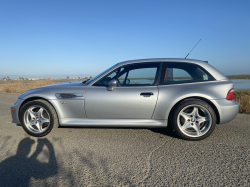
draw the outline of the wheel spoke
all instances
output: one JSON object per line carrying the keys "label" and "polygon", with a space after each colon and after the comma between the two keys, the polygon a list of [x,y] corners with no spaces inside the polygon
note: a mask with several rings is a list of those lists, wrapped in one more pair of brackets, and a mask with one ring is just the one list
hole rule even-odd
{"label": "wheel spoke", "polygon": [[39,132],[43,131],[42,130],[42,124],[39,122],[38,122],[35,124]]}
{"label": "wheel spoke", "polygon": [[26,124],[30,127],[32,127],[34,124],[35,126],[35,120],[30,120],[29,123]]}
{"label": "wheel spoke", "polygon": [[49,122],[49,119],[45,118],[43,118],[39,121],[41,121],[41,125],[47,122]]}
{"label": "wheel spoke", "polygon": [[30,116],[32,119],[36,118],[36,113],[32,111],[32,109],[31,109],[29,110],[28,111],[28,112]]}
{"label": "wheel spoke", "polygon": [[188,121],[184,121],[186,122],[182,125],[182,129],[185,130],[188,128],[192,127],[190,122]]}
{"label": "wheel spoke", "polygon": [[197,135],[200,135],[201,133],[200,129],[200,125],[199,124],[195,124],[192,126],[196,132]]}
{"label": "wheel spoke", "polygon": [[195,117],[199,117],[198,108],[196,107],[194,107],[192,113],[193,116]]}
{"label": "wheel spoke", "polygon": [[206,117],[199,117],[197,120],[199,124],[203,122],[207,121]]}
{"label": "wheel spoke", "polygon": [[42,109],[44,108],[40,108],[38,112],[37,111],[37,115],[39,118],[43,117],[42,114],[44,110]]}
{"label": "wheel spoke", "polygon": [[189,119],[191,114],[187,113],[186,113],[182,111],[181,113],[180,111],[180,114],[185,120],[186,121]]}

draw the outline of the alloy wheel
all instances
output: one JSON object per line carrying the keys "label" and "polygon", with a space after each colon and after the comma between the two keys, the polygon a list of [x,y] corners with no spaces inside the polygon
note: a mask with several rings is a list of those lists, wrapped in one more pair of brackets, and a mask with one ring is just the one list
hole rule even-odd
{"label": "alloy wheel", "polygon": [[45,132],[48,128],[50,124],[50,116],[47,110],[41,106],[35,105],[30,107],[25,111],[24,116],[24,123],[28,130],[34,133],[41,133]]}
{"label": "alloy wheel", "polygon": [[184,107],[179,113],[177,119],[177,123],[180,130],[186,135],[190,137],[198,137],[202,136],[208,132],[211,127],[212,123],[212,118],[210,112],[204,107],[200,105],[191,105]]}

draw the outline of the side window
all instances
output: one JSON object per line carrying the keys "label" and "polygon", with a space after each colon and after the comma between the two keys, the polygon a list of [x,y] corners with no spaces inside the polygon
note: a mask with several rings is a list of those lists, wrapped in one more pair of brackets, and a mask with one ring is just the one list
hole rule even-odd
{"label": "side window", "polygon": [[152,86],[157,84],[157,82],[159,71],[160,63],[156,63],[158,62],[154,63],[145,63],[129,65],[122,67],[118,77],[118,85],[121,86]]}
{"label": "side window", "polygon": [[176,68],[172,68],[173,70],[173,81],[188,81],[193,79],[190,74],[186,71],[182,69]]}
{"label": "side window", "polygon": [[94,86],[107,86],[109,81],[116,78],[118,73],[119,73],[119,69],[121,68],[117,68],[117,69],[107,75],[93,85]]}
{"label": "side window", "polygon": [[196,82],[211,81],[215,79],[206,71],[201,67],[197,65],[188,63],[181,63],[175,62],[177,63],[173,63],[169,62],[171,63],[163,63],[162,73],[161,76],[160,81],[160,85],[173,84],[187,83]]}
{"label": "side window", "polygon": [[203,76],[203,80],[209,80],[209,78],[207,74],[201,69],[198,67],[197,69],[197,73],[198,73]]}

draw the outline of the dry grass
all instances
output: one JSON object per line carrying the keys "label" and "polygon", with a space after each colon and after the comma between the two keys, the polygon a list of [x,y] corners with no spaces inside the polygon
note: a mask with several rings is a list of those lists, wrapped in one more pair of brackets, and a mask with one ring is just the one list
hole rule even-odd
{"label": "dry grass", "polygon": [[250,75],[228,75],[226,76],[230,79],[250,79]]}
{"label": "dry grass", "polygon": [[247,89],[243,90],[235,90],[234,93],[234,100],[240,104],[240,111],[238,112],[243,113],[250,114],[250,89]]}
{"label": "dry grass", "polygon": [[5,81],[5,84],[0,84],[0,90],[1,92],[10,93],[22,93],[28,90],[43,86],[55,83],[52,79],[42,79],[44,80],[40,80],[34,81],[36,80],[30,81],[23,80],[13,81]]}

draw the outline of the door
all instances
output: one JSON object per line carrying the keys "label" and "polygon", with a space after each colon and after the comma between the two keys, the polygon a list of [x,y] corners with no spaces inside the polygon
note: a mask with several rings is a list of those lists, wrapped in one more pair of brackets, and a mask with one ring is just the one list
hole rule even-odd
{"label": "door", "polygon": [[[151,119],[156,105],[158,94],[158,89],[157,84],[159,71],[160,67],[160,63],[155,62],[153,63],[143,63],[128,65],[123,66],[118,68],[94,84],[90,87],[88,89],[85,95],[85,109],[87,118],[94,119]],[[108,91],[107,86],[108,82],[113,79],[116,79],[118,83],[117,84],[113,91]]]}

